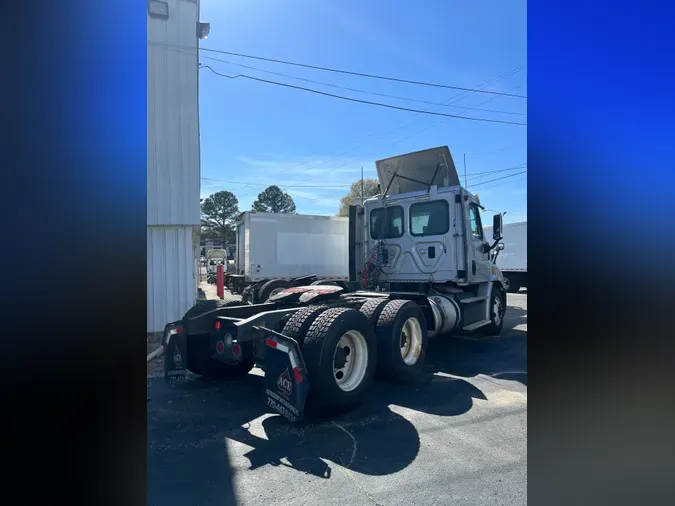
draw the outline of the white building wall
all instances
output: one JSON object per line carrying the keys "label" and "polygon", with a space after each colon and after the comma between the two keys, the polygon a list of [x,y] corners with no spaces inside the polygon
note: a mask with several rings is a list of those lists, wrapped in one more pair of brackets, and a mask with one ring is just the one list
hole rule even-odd
{"label": "white building wall", "polygon": [[198,84],[198,40],[197,35],[198,3],[188,0],[169,0],[169,16],[168,20],[148,17],[148,54],[147,58],[148,108],[148,182],[147,208],[148,225],[198,225],[200,221],[199,197],[200,183]]}
{"label": "white building wall", "polygon": [[168,0],[169,19],[147,16],[147,102],[148,112],[147,191],[147,331],[161,331],[168,322],[178,320],[195,302],[198,280],[198,258],[200,210],[199,201],[200,179],[198,86],[198,51],[197,24],[199,17],[199,0]]}
{"label": "white building wall", "polygon": [[180,319],[187,309],[194,304],[196,291],[195,251],[193,245],[192,229],[185,227],[149,227],[147,235],[147,250],[148,254],[147,269],[147,325],[148,331],[161,331],[168,322]]}

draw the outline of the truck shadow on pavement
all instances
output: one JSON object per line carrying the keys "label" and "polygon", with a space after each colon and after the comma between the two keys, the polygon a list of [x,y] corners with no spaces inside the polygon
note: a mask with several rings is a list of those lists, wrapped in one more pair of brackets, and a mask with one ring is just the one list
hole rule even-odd
{"label": "truck shadow on pavement", "polygon": [[[292,424],[280,416],[267,411],[262,402],[263,377],[251,374],[245,381],[226,384],[209,383],[198,379],[191,379],[172,385],[158,379],[147,387],[152,400],[148,405],[148,504],[205,503],[217,497],[220,504],[234,503],[232,484],[233,466],[239,472],[268,466],[289,467],[297,471],[330,480],[333,470],[331,463],[363,474],[380,476],[398,472],[412,463],[420,452],[420,438],[417,427],[408,419],[416,412],[451,418],[469,412],[475,399],[488,399],[483,392],[465,379],[481,375],[527,384],[526,361],[527,336],[525,331],[513,329],[520,323],[526,322],[526,311],[509,306],[509,317],[501,337],[476,340],[438,336],[430,341],[425,373],[418,381],[406,385],[376,384],[369,396],[358,409],[341,417],[313,420]],[[247,446],[236,445],[227,451],[227,439]],[[200,486],[189,486],[193,476]],[[188,496],[184,491],[187,487],[192,491]]]}
{"label": "truck shadow on pavement", "polygon": [[479,338],[431,339],[429,347],[427,361],[427,367],[436,371],[467,378],[481,374],[504,380],[517,381],[527,386],[527,331],[517,327],[527,324],[527,311],[521,308],[509,306],[501,336],[497,338]]}

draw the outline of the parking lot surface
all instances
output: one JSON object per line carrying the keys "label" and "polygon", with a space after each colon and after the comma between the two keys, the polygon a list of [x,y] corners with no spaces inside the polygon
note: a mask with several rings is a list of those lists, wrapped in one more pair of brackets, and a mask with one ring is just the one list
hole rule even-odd
{"label": "parking lot surface", "polygon": [[209,383],[196,377],[171,385],[158,378],[148,378],[147,444],[148,448],[147,504],[155,506],[292,504],[297,505],[411,505],[526,504],[527,466],[527,291],[508,295],[508,311],[502,336],[495,338],[436,337],[430,340],[425,375],[417,383],[399,386],[379,382],[361,408],[342,417],[292,424],[266,410],[262,402],[262,373],[256,368],[246,380],[234,383]]}

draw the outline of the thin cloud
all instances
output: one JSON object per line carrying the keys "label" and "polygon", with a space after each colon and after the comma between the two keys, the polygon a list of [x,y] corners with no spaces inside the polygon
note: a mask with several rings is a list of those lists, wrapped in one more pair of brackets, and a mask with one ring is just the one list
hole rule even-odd
{"label": "thin cloud", "polygon": [[324,213],[335,214],[339,208],[341,197],[348,193],[350,185],[360,179],[362,166],[366,178],[376,177],[373,160],[358,160],[353,157],[289,156],[269,156],[273,153],[266,153],[253,156],[241,154],[230,163],[225,162],[217,168],[204,167],[202,171],[201,192],[203,198],[218,191],[225,190],[230,191],[238,197],[240,210],[250,209],[253,202],[268,185],[277,185],[290,194],[295,201],[299,213],[318,214]]}
{"label": "thin cloud", "polygon": [[[292,190],[288,190],[289,195],[295,199],[309,201],[311,202],[303,202],[302,205],[319,205],[325,207],[337,208],[339,206],[340,198],[333,198],[322,196],[319,193],[307,191]],[[295,205],[299,205],[297,201]]]}

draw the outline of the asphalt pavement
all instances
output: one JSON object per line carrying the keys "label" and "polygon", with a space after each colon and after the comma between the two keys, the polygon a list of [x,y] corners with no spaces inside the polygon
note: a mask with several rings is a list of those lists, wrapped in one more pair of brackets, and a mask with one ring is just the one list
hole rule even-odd
{"label": "asphalt pavement", "polygon": [[424,377],[414,384],[398,386],[378,382],[368,400],[357,410],[342,417],[294,424],[266,411],[262,401],[262,373],[255,369],[246,380],[234,383],[209,383],[195,377],[171,386],[159,378],[148,379],[147,443],[148,447],[147,503],[152,506],[293,504],[298,505],[413,505],[527,504],[527,291],[508,295],[509,308],[501,337],[485,339],[441,336],[431,339]]}

